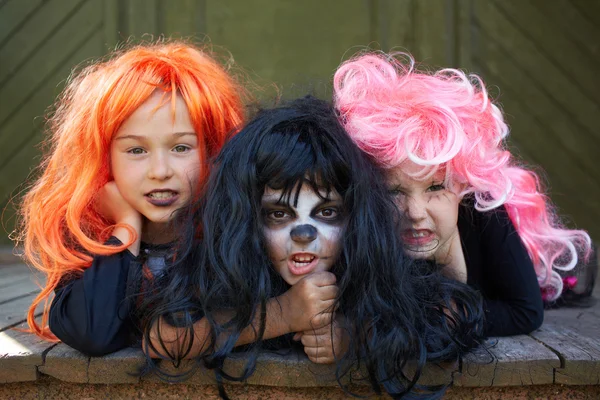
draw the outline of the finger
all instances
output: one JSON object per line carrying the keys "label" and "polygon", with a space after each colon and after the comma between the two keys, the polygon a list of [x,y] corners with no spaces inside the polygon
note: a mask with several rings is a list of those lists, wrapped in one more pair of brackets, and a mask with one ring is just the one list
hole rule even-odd
{"label": "finger", "polygon": [[329,312],[320,312],[312,317],[310,321],[310,330],[312,331],[323,328],[324,326],[329,325],[333,322],[333,313]]}
{"label": "finger", "polygon": [[317,328],[313,327],[313,328],[303,332],[304,335],[321,336],[330,334],[332,328],[331,324],[328,324]]}
{"label": "finger", "polygon": [[317,295],[319,299],[323,301],[336,299],[339,293],[339,289],[338,287],[334,285],[329,285],[331,286],[320,286],[315,290],[315,294]]}
{"label": "finger", "polygon": [[335,285],[336,281],[336,277],[333,273],[326,271],[320,271],[311,274],[307,277],[317,286],[323,287],[324,286],[328,286]]}
{"label": "finger", "polygon": [[331,347],[331,338],[326,335],[307,335],[305,334],[302,339],[302,344],[306,347],[316,348],[320,348]]}
{"label": "finger", "polygon": [[293,336],[293,340],[295,341],[299,341],[303,338],[304,334],[302,332],[298,332]]}
{"label": "finger", "polygon": [[326,357],[320,356],[322,357],[315,357],[317,358],[309,357],[308,357],[310,361],[311,361],[316,364],[331,364],[335,363],[335,358],[332,356]]}
{"label": "finger", "polygon": [[321,348],[305,347],[305,352],[307,356],[312,362],[319,363],[330,363],[334,361],[333,355],[331,351],[326,351],[325,349]]}
{"label": "finger", "polygon": [[323,314],[332,314],[332,318],[333,318],[333,314],[339,307],[339,301],[338,303],[335,299],[331,299],[329,300],[325,300],[315,303],[313,309],[316,310],[320,310],[314,315]]}

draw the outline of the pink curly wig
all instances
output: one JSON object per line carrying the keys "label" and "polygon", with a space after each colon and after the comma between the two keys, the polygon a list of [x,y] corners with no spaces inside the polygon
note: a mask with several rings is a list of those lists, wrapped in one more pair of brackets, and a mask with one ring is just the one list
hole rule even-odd
{"label": "pink curly wig", "polygon": [[445,171],[447,188],[460,190],[462,196],[473,192],[477,211],[486,211],[504,205],[533,261],[540,286],[547,289],[548,300],[554,300],[561,294],[563,282],[556,270],[571,270],[578,262],[578,250],[587,257],[591,246],[590,238],[585,231],[563,229],[552,211],[549,200],[542,192],[539,180],[536,174],[519,166],[511,154],[503,145],[509,131],[500,109],[490,101],[484,83],[477,75],[467,75],[458,69],[443,69],[433,73],[416,71],[414,59],[410,55],[400,54],[407,59],[403,63],[396,56],[377,53],[361,55],[341,65],[334,75],[334,100],[346,129],[360,148],[372,156],[383,168],[395,168],[407,160],[423,167],[412,177],[419,180],[429,179],[438,169]]}

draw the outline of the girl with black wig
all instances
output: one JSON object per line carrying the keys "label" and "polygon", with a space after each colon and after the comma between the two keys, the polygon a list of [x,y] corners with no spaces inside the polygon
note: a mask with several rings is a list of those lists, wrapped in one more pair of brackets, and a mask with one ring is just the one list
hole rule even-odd
{"label": "girl with black wig", "polygon": [[[278,108],[263,111],[224,146],[213,167],[203,200],[195,208],[194,221],[201,221],[200,233],[191,228],[185,233],[179,261],[171,271],[167,288],[157,293],[145,336],[146,354],[161,354],[172,359],[192,358],[215,370],[218,379],[243,380],[253,373],[258,355],[275,331],[272,325],[284,326],[300,340],[312,361],[336,362],[336,377],[344,389],[353,372],[362,368],[364,378],[378,394],[382,387],[392,396],[414,395],[420,373],[426,362],[454,360],[477,343],[481,335],[482,312],[479,295],[463,284],[443,278],[431,264],[418,264],[405,257],[397,236],[398,212],[387,192],[380,172],[354,144],[339,123],[336,115],[329,103],[307,96]],[[281,302],[274,308],[272,301],[311,281],[312,296],[298,296],[304,304],[314,302],[324,311],[311,320],[312,326],[294,330],[295,309]],[[230,376],[222,367],[236,345],[249,342],[247,362],[242,376]],[[415,360],[417,367],[407,375],[407,362]]]}

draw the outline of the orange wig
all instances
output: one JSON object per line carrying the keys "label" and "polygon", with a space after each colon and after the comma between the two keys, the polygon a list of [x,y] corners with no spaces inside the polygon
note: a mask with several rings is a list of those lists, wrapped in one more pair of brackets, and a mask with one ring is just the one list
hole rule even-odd
{"label": "orange wig", "polygon": [[[21,227],[20,238],[24,243],[25,256],[29,263],[47,275],[46,285],[30,306],[27,318],[31,331],[48,340],[57,340],[48,327],[50,296],[63,276],[70,274],[78,274],[91,265],[94,255],[108,255],[123,251],[131,242],[117,247],[104,245],[114,227],[94,209],[94,199],[99,190],[111,179],[109,152],[111,139],[122,123],[156,90],[162,90],[174,97],[177,92],[185,101],[198,137],[201,162],[205,162],[218,153],[229,134],[240,128],[244,120],[243,89],[208,53],[185,43],[173,42],[138,46],[116,53],[107,61],[88,66],[70,80],[56,103],[55,112],[48,121],[49,139],[49,151],[40,167],[41,175],[24,198],[21,210]],[[41,326],[35,319],[35,310],[43,301],[44,305]],[[203,183],[209,171],[203,167],[200,179]],[[126,227],[134,237],[133,228]]]}

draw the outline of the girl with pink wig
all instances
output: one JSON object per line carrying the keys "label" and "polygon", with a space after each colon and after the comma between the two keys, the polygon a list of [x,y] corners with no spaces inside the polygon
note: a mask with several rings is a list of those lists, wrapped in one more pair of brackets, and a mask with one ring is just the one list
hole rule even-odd
{"label": "girl with pink wig", "polygon": [[561,228],[546,195],[541,192],[539,179],[533,172],[523,168],[504,146],[509,130],[501,111],[491,100],[480,78],[455,69],[443,69],[433,73],[418,71],[410,54],[404,62],[392,55],[380,54],[364,54],[342,64],[334,76],[334,100],[345,128],[361,149],[372,156],[386,171],[388,186],[404,216],[401,235],[405,249],[413,258],[430,259],[440,264],[446,274],[478,288],[485,297],[486,333],[491,336],[522,334],[538,329],[543,320],[543,298],[548,301],[555,301],[563,292],[563,280],[557,271],[571,271],[578,262],[578,256],[588,257],[591,243],[587,232]]}

